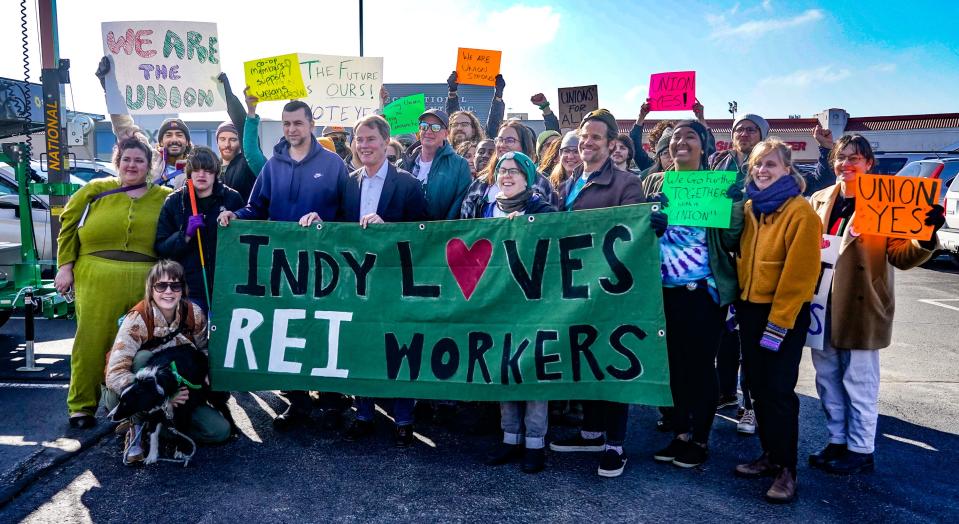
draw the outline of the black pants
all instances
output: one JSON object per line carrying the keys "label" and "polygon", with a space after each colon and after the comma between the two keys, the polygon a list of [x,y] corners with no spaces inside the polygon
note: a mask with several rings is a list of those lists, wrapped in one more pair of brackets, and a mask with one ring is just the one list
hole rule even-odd
{"label": "black pants", "polygon": [[795,392],[804,344],[810,322],[809,303],[804,304],[798,314],[793,328],[788,331],[778,351],[771,351],[759,346],[767,323],[771,305],[741,302],[736,305],[740,326],[744,365],[749,378],[757,420],[758,431],[763,450],[768,453],[771,463],[796,470],[797,458],[799,415],[799,399]]}
{"label": "black pants", "polygon": [[605,432],[607,444],[615,446],[622,446],[625,441],[628,422],[628,404],[606,401],[583,401],[583,419],[582,430],[590,432]]}
{"label": "black pants", "polygon": [[718,381],[715,362],[724,324],[725,308],[720,307],[712,298],[705,283],[701,282],[692,290],[685,286],[663,288],[670,384],[674,405],[672,422],[675,435],[692,432],[692,440],[703,444],[707,443],[715,413],[718,396]]}
{"label": "black pants", "polygon": [[741,345],[739,330],[730,330],[727,325],[723,332],[716,361],[716,366],[719,383],[719,392],[720,396],[728,397],[736,395],[737,389],[737,380],[743,393],[743,404],[746,409],[752,409],[752,406],[747,379],[744,369],[740,377]]}

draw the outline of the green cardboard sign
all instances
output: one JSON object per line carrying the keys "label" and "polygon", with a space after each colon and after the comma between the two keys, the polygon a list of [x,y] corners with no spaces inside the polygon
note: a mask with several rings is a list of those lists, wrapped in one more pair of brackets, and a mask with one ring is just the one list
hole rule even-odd
{"label": "green cardboard sign", "polygon": [[425,95],[421,93],[400,98],[384,107],[383,116],[387,120],[391,127],[391,136],[408,133],[415,133],[418,131],[419,117],[425,110]]}
{"label": "green cardboard sign", "polygon": [[604,209],[523,216],[513,219],[488,219],[372,225],[365,229],[354,223],[326,223],[308,228],[285,222],[236,221],[219,233],[210,354],[213,388],[237,391],[285,389],[334,391],[365,396],[499,401],[503,400],[592,399],[658,405],[671,404],[665,337],[658,242],[649,226],[649,204]]}
{"label": "green cardboard sign", "polygon": [[736,181],[737,173],[732,171],[666,171],[662,189],[668,200],[668,205],[664,211],[668,216],[670,225],[722,228],[729,228],[733,202],[726,194],[732,184]]}

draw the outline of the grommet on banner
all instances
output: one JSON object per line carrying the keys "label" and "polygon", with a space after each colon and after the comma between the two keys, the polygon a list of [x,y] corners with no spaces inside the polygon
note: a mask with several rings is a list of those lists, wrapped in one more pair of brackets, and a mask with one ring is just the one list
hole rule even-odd
{"label": "grommet on banner", "polygon": [[665,336],[665,331],[661,329],[658,332],[658,336],[662,337]]}
{"label": "grommet on banner", "polygon": [[419,224],[419,229],[421,230],[425,230],[425,224],[421,224],[423,223]]}
{"label": "grommet on banner", "polygon": [[318,223],[316,226],[317,231],[318,230],[322,230],[323,226],[323,224],[322,223]]}
{"label": "grommet on banner", "polygon": [[656,212],[660,210],[660,205],[658,204],[653,204],[651,207],[651,211],[654,212]]}
{"label": "grommet on banner", "polygon": [[535,218],[533,215],[529,215],[528,217],[528,221],[531,223],[534,222]]}
{"label": "grommet on banner", "polygon": [[216,329],[216,325],[212,325],[211,323],[210,330],[210,331],[215,332],[217,328]]}

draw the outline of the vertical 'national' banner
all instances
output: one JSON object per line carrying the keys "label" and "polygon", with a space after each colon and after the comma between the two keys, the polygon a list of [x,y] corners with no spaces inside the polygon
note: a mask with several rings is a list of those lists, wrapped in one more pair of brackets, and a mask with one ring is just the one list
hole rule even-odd
{"label": "vertical 'national' banner", "polygon": [[210,353],[213,385],[218,390],[313,389],[377,397],[401,397],[476,400],[596,399],[657,405],[670,405],[658,243],[649,226],[648,204],[615,208],[495,219],[375,225],[363,230],[357,224],[331,223],[305,229],[294,223],[236,221],[219,232]]}

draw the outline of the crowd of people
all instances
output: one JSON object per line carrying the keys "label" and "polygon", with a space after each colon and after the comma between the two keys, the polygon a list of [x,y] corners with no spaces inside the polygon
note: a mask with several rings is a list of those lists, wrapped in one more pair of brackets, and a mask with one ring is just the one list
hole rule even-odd
{"label": "crowd of people", "polygon": [[[825,320],[825,350],[811,350],[817,386],[830,436],[822,450],[807,457],[810,465],[838,475],[872,471],[877,418],[880,349],[890,345],[894,303],[893,268],[910,269],[929,259],[939,244],[936,235],[920,242],[859,233],[855,228],[855,181],[876,163],[869,141],[856,134],[835,138],[824,128],[813,131],[821,153],[815,171],[803,175],[793,165],[790,147],[770,134],[769,123],[759,115],[743,114],[732,125],[732,148],[720,153],[698,102],[692,119],[659,122],[648,136],[649,156],[642,145],[646,103],[628,135],[621,133],[614,115],[602,108],[587,114],[577,129],[563,132],[542,93],[530,98],[542,111],[547,130],[538,135],[520,120],[504,119],[503,77],[497,76],[492,105],[484,127],[477,115],[459,108],[457,76],[450,75],[446,110],[430,109],[419,116],[419,133],[406,145],[392,138],[389,123],[379,115],[363,117],[350,129],[327,126],[317,138],[309,105],[292,100],[282,108],[282,137],[266,160],[258,141],[257,99],[245,91],[246,111],[223,74],[230,116],[215,132],[218,152],[191,144],[189,128],[178,118],[163,122],[155,147],[127,115],[111,115],[118,142],[114,155],[119,177],[92,181],[73,195],[63,213],[55,285],[60,292],[75,291],[77,318],[68,406],[71,427],[93,427],[99,401],[112,405],[153,353],[184,343],[206,353],[206,321],[214,277],[217,230],[239,220],[291,221],[306,227],[320,221],[348,221],[366,228],[382,223],[505,217],[657,202],[648,224],[658,238],[672,407],[663,409],[657,428],[672,436],[651,458],[686,469],[706,463],[715,410],[738,405],[739,431],[759,434],[760,456],[735,467],[736,476],[771,478],[767,500],[787,503],[796,497],[800,403],[795,391],[820,266],[820,246],[824,232],[842,238]],[[610,401],[561,402],[500,402],[499,416],[503,439],[489,454],[489,466],[519,462],[524,472],[537,473],[545,468],[547,452],[597,452],[597,474],[614,478],[625,470],[629,405]],[[669,200],[661,193],[666,172],[702,170],[735,171],[737,180],[725,192],[733,207],[729,228],[696,227],[669,224]],[[393,415],[396,446],[410,446],[420,404],[440,414],[455,403],[356,397],[321,391],[318,400],[326,427],[338,427],[351,401],[356,412],[342,433],[345,441],[360,441],[372,435],[377,402]],[[189,433],[199,442],[221,442],[231,437],[230,425],[213,409],[196,410]],[[273,420],[278,430],[294,429],[310,416],[314,402],[308,391],[287,391],[288,408]],[[134,423],[127,435],[124,460],[136,464],[144,452]],[[547,440],[550,423],[561,419],[580,423],[571,436]],[[942,208],[936,205],[924,219],[937,230],[945,223]],[[171,401],[179,407],[190,392],[184,388]],[[102,79],[110,67],[105,59],[96,73]]]}

